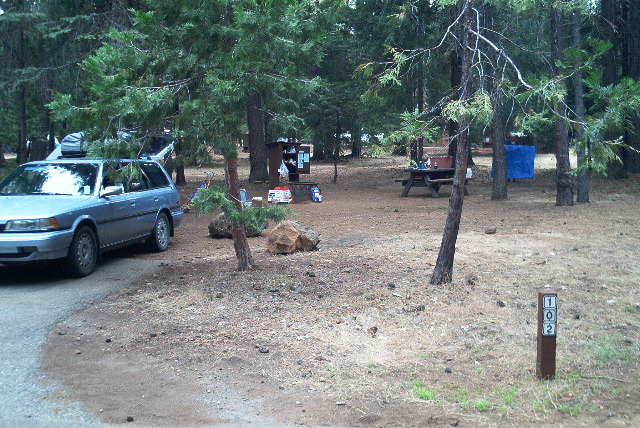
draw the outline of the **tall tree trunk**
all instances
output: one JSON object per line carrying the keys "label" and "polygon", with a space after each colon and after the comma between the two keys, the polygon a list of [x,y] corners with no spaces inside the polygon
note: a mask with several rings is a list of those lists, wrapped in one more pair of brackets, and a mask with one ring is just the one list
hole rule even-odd
{"label": "tall tree trunk", "polygon": [[334,169],[334,173],[332,181],[333,183],[337,183],[338,173],[338,162],[340,154],[341,144],[341,136],[340,110],[336,110],[336,128],[334,146],[333,153]]}
{"label": "tall tree trunk", "polygon": [[[7,163],[7,161],[4,155],[4,151],[3,144],[0,143],[0,167],[2,167],[6,165]],[[0,127],[3,126],[4,122],[4,117],[0,116]]]}
{"label": "tall tree trunk", "polygon": [[508,199],[507,170],[505,148],[506,135],[505,126],[503,98],[501,89],[493,87],[491,94],[491,99],[493,110],[490,139],[493,147],[492,155],[493,171],[492,193],[491,200],[503,200]]}
{"label": "tall tree trunk", "polygon": [[186,184],[186,177],[184,163],[184,158],[182,155],[182,145],[178,142],[175,147],[175,162],[174,160],[176,178],[175,183],[177,185],[182,185]]}
{"label": "tall tree trunk", "polygon": [[[246,231],[243,225],[237,225],[232,222],[232,227],[231,231],[236,255],[238,262],[238,270],[242,271],[253,270],[255,267],[246,234]],[[238,177],[237,161],[235,157],[225,157],[225,178],[228,194],[235,202],[239,211],[242,211],[243,208],[240,196],[240,191]]]}
{"label": "tall tree trunk", "polygon": [[114,27],[120,30],[126,29],[130,27],[130,15],[127,2],[126,0],[111,0],[111,12],[110,21]]}
{"label": "tall tree trunk", "polygon": [[249,136],[249,151],[250,169],[249,180],[254,182],[261,181],[268,181],[269,177],[268,171],[267,150],[265,139],[265,128],[264,115],[262,109],[262,97],[258,91],[253,91],[248,98],[248,107],[247,111]]}
{"label": "tall tree trunk", "polygon": [[182,185],[186,184],[186,181],[185,168],[183,163],[179,163],[175,168],[176,179],[175,184],[178,185]]}
{"label": "tall tree trunk", "polygon": [[599,34],[604,40],[612,43],[612,48],[605,52],[602,62],[603,66],[603,75],[602,80],[604,86],[619,83],[618,66],[620,65],[618,52],[619,46],[617,34],[618,19],[617,6],[618,0],[601,0],[600,10],[601,10],[599,22]]}
{"label": "tall tree trunk", "polygon": [[[421,59],[418,64],[416,73],[417,75],[416,102],[416,106],[419,113],[425,112],[425,81],[424,77],[425,71],[424,60]],[[424,161],[424,144],[425,140],[424,136],[419,136],[416,141],[417,149],[417,162]]]}
{"label": "tall tree trunk", "polygon": [[[434,285],[441,285],[452,281],[455,247],[461,219],[462,212],[468,159],[469,127],[471,121],[469,117],[463,121],[459,130],[458,147],[456,154],[456,169],[449,204],[449,208],[442,240],[438,257],[430,283]],[[466,0],[464,14],[464,31],[463,54],[461,78],[462,84],[460,99],[467,100],[471,97],[471,70],[474,41],[475,37],[472,32],[474,25],[474,0]]]}
{"label": "tall tree trunk", "polygon": [[352,129],[352,139],[351,143],[352,149],[351,157],[358,158],[362,156],[362,133],[359,125],[356,121]]}
{"label": "tall tree trunk", "polygon": [[[576,113],[578,123],[576,131],[576,138],[579,142],[577,152],[577,165],[578,169],[577,182],[577,203],[589,203],[589,189],[588,172],[586,164],[586,142],[580,141],[583,138],[585,125],[585,110],[583,84],[583,75],[581,70],[582,62],[578,57],[574,65],[576,69],[573,76],[575,113]],[[577,51],[581,51],[581,18],[578,11],[574,11],[572,15],[573,48]]]}
{"label": "tall tree trunk", "polygon": [[17,96],[18,124],[18,135],[17,158],[17,163],[20,165],[28,161],[27,131],[26,95],[26,86],[23,82],[19,84],[16,96]]}
{"label": "tall tree trunk", "polygon": [[313,139],[313,160],[324,160],[327,158],[326,151],[326,144],[322,142],[322,138],[316,132]]}
{"label": "tall tree trunk", "polygon": [[[573,182],[570,172],[569,142],[568,141],[566,125],[566,119],[567,111],[566,100],[564,98],[557,103],[556,108],[557,116],[555,129],[556,151],[556,206],[573,206]],[[550,17],[553,49],[552,56],[552,63],[554,76],[559,76],[560,74],[558,63],[563,60],[564,41],[563,22],[563,18],[562,13],[558,7],[553,7],[550,12]]]}
{"label": "tall tree trunk", "polygon": [[[453,95],[455,99],[460,99],[460,95],[462,79],[462,60],[455,48],[451,54],[450,71],[450,79]],[[452,120],[448,120],[448,136],[449,138],[448,155],[455,157],[456,155],[458,144],[458,140],[459,124]]]}
{"label": "tall tree trunk", "polygon": [[[640,7],[639,1],[622,2],[622,23],[621,27],[623,54],[623,67],[622,65],[623,76],[631,78],[637,81],[640,80]],[[626,172],[635,173],[640,172],[640,155],[636,150],[640,150],[640,113],[630,114],[629,122],[630,126],[627,127],[624,137],[624,142],[631,148],[635,150],[623,149],[623,159]]]}
{"label": "tall tree trunk", "polygon": [[55,123],[51,118],[51,110],[47,109],[48,127],[48,136],[47,153],[50,154],[55,148],[56,136],[55,127]]}
{"label": "tall tree trunk", "polygon": [[[491,200],[503,200],[508,199],[507,170],[505,153],[506,127],[504,109],[504,99],[501,85],[502,77],[499,71],[499,65],[500,57],[494,49],[489,49],[489,51],[488,90],[491,100],[493,112],[490,136],[490,140],[492,144],[492,160],[493,170],[492,193]],[[495,10],[492,5],[486,5],[484,9],[485,10],[484,25],[487,29],[487,34],[494,29]]]}
{"label": "tall tree trunk", "polygon": [[[22,81],[18,83],[16,98],[17,96],[18,125],[17,163],[20,165],[28,161],[27,139],[27,123],[26,100],[26,84]],[[18,49],[17,68],[21,70],[26,67],[25,30],[23,22],[20,22],[18,26]],[[24,1],[18,1],[18,9],[21,13],[27,11]]]}
{"label": "tall tree trunk", "polygon": [[[620,49],[619,26],[620,22],[619,4],[619,0],[601,0],[600,9],[601,10],[599,22],[599,34],[602,39],[611,43],[612,47],[603,56],[601,64],[603,69],[602,80],[603,86],[615,85],[619,83],[621,77],[618,71],[621,67]],[[623,165],[616,160],[610,162],[607,166],[607,176],[614,179],[620,179],[628,177]],[[619,135],[610,132],[604,137],[608,140],[615,140]],[[619,153],[620,157],[624,157],[624,153]]]}
{"label": "tall tree trunk", "polygon": [[[7,161],[4,155],[4,148],[2,143],[0,143],[0,167],[2,167],[6,165],[7,163]],[[5,119],[1,114],[0,117],[0,126],[1,128],[4,124],[4,119]]]}

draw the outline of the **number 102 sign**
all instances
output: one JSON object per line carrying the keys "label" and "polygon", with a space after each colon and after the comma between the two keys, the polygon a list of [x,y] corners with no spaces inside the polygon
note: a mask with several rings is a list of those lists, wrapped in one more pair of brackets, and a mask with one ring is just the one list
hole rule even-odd
{"label": "number 102 sign", "polygon": [[542,313],[542,336],[556,336],[557,314],[557,295],[544,295],[542,299],[543,304]]}

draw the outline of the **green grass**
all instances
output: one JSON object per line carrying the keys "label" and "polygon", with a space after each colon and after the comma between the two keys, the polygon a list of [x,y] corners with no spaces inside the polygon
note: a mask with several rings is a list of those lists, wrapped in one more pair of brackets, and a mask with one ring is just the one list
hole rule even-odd
{"label": "green grass", "polygon": [[508,388],[498,388],[493,391],[493,395],[497,397],[505,406],[513,407],[515,404],[517,393],[517,389],[516,384]]}
{"label": "green grass", "polygon": [[550,404],[549,400],[543,400],[538,397],[534,397],[533,403],[533,407],[534,411],[538,411],[547,414],[551,411],[549,408]]}
{"label": "green grass", "polygon": [[469,393],[467,389],[465,388],[456,388],[456,389],[452,391],[451,396],[452,399],[456,401],[462,401],[469,398]]}
{"label": "green grass", "polygon": [[557,409],[560,413],[567,414],[571,416],[575,416],[581,412],[581,406],[578,404],[565,403],[562,403],[558,404]]}
{"label": "green grass", "polygon": [[423,385],[422,385],[420,381],[416,381],[413,385],[416,396],[421,400],[427,401],[435,399],[436,395],[435,391]]}
{"label": "green grass", "polygon": [[483,399],[476,400],[474,403],[474,407],[477,411],[482,412],[488,410],[491,406],[490,402],[486,399],[482,398]]}
{"label": "green grass", "polygon": [[326,365],[327,375],[329,377],[334,377],[335,375],[335,369],[333,365],[332,364],[328,364]]}
{"label": "green grass", "polygon": [[610,365],[627,361],[631,355],[631,347],[616,343],[613,338],[601,338],[601,339],[590,342],[586,352],[592,357],[592,360],[598,367]]}

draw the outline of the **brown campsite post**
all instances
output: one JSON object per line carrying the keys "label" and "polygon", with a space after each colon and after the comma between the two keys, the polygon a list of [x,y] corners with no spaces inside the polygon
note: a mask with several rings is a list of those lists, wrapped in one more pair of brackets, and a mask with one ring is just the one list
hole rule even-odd
{"label": "brown campsite post", "polygon": [[538,292],[538,319],[537,342],[537,350],[536,371],[538,379],[554,379],[556,368],[556,344],[557,322],[557,292],[549,287]]}

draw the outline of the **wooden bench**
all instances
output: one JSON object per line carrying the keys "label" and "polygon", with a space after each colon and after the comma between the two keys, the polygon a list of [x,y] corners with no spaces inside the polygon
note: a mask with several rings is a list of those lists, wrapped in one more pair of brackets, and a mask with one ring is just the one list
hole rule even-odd
{"label": "wooden bench", "polygon": [[453,178],[437,179],[431,179],[427,178],[427,182],[428,181],[432,183],[451,184],[452,184],[454,179]]}
{"label": "wooden bench", "polygon": [[[438,197],[438,193],[440,186],[445,185],[453,185],[454,177],[448,178],[435,179],[431,179],[426,176],[422,179],[414,179],[412,183],[411,182],[411,187],[428,187],[430,190],[433,197]],[[396,179],[395,181],[400,183],[405,189],[402,196],[407,196],[409,188],[405,188],[409,182],[409,179]],[[468,195],[467,186],[468,182],[474,178],[472,177],[465,179],[465,184],[463,190],[465,195]]]}

